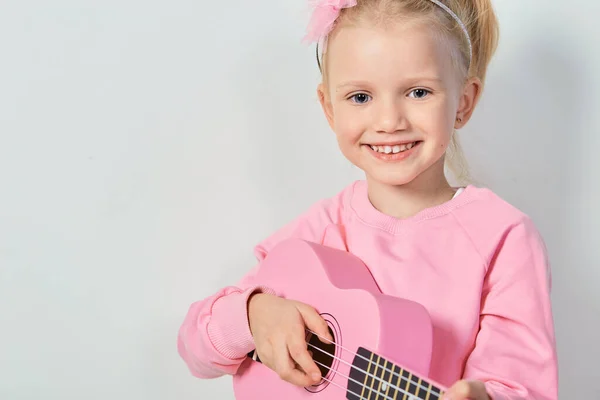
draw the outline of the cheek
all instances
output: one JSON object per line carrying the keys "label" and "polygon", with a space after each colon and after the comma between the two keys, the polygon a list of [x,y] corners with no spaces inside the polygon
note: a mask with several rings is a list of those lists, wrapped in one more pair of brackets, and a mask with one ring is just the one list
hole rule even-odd
{"label": "cheek", "polygon": [[356,112],[356,110],[348,109],[351,107],[342,107],[344,106],[334,108],[334,128],[339,141],[348,144],[357,142],[362,136],[365,130],[365,125],[360,113]]}
{"label": "cheek", "polygon": [[440,144],[440,146],[445,147],[450,141],[454,131],[455,119],[455,115],[451,108],[446,105],[441,105],[434,110],[431,110],[423,121],[429,125],[429,131],[435,135],[437,140]]}

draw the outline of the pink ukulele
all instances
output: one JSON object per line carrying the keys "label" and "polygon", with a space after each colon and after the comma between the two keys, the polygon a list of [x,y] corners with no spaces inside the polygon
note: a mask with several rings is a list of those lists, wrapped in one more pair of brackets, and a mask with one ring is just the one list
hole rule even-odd
{"label": "pink ukulele", "polygon": [[277,245],[263,261],[257,279],[259,283],[271,287],[284,297],[306,303],[315,308],[328,323],[334,342],[329,344],[321,342],[315,334],[307,330],[307,345],[321,371],[323,378],[319,384],[305,388],[298,387],[280,379],[276,373],[262,364],[254,352],[243,362],[233,381],[235,395],[238,400],[272,399],[281,400],[330,400],[339,399],[362,400],[440,400],[446,389],[426,378],[429,372],[432,342],[432,322],[424,306],[411,301],[382,294],[366,266],[356,257],[347,252],[297,239],[290,239]]}

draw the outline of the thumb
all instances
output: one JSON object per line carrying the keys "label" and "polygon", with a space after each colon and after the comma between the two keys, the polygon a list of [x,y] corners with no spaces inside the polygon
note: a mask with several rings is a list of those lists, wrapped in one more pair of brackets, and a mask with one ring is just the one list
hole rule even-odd
{"label": "thumb", "polygon": [[324,343],[330,343],[334,340],[329,331],[329,327],[327,323],[319,314],[315,309],[307,305],[302,304],[297,307],[305,323],[306,327],[318,335],[320,340]]}

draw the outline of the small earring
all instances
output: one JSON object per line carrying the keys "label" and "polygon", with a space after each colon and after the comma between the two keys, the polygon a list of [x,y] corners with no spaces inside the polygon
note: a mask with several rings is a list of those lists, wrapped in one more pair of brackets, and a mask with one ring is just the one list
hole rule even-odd
{"label": "small earring", "polygon": [[462,118],[461,117],[457,117],[456,120],[457,122],[461,123],[462,122]]}

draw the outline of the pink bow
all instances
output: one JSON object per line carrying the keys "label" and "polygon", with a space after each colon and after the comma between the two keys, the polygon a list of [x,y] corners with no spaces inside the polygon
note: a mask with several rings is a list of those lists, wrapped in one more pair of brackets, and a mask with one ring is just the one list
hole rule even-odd
{"label": "pink bow", "polygon": [[308,42],[316,42],[327,35],[331,30],[335,21],[339,15],[341,9],[356,6],[358,0],[317,0],[313,3],[315,8],[311,17],[304,40]]}

